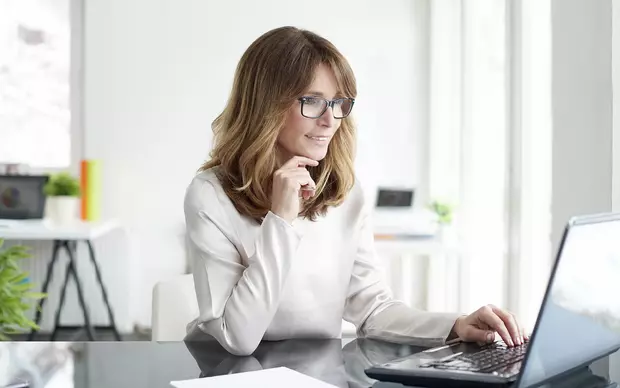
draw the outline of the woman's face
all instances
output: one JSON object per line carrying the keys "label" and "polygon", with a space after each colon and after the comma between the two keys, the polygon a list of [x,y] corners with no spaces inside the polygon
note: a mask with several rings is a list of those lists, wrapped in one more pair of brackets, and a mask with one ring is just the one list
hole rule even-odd
{"label": "woman's face", "polygon": [[[303,156],[318,161],[322,160],[326,156],[329,144],[341,123],[341,119],[334,119],[333,107],[328,107],[324,113],[318,118],[309,118],[302,116],[301,102],[296,100],[288,112],[285,124],[278,137],[279,155],[282,163],[294,156]],[[302,97],[319,97],[329,100],[335,99],[338,89],[335,75],[327,65],[320,65],[317,69],[313,83]],[[307,116],[319,103],[310,100],[304,104],[304,112]]]}

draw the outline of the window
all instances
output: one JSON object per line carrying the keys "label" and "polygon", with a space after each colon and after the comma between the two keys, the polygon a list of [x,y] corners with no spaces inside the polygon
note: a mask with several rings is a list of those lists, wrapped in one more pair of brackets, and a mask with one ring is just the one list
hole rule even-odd
{"label": "window", "polygon": [[508,140],[507,81],[509,73],[506,38],[507,22],[507,1],[474,1],[441,0],[431,2],[431,29],[430,164],[430,190],[433,197],[456,205],[455,227],[459,236],[459,267],[453,266],[448,270],[455,273],[441,275],[459,279],[458,301],[449,301],[450,306],[456,305],[459,311],[470,311],[487,303],[505,305],[504,275],[507,240],[507,184],[509,144]]}
{"label": "window", "polygon": [[431,4],[430,101],[430,196],[456,204],[456,227],[460,242],[458,266],[452,266],[440,275],[444,279],[432,279],[433,284],[443,281],[449,285],[455,279],[459,280],[458,300],[448,300],[447,308],[467,312],[490,302],[512,310],[528,328],[532,326],[546,285],[550,262],[551,202],[551,29],[549,0],[472,1],[450,0],[433,0]]}
{"label": "window", "polygon": [[551,74],[551,0],[520,0],[512,3],[512,58],[512,127],[511,210],[511,236],[509,252],[508,285],[508,307],[519,315],[521,321],[526,327],[533,328],[546,286],[553,258],[551,239],[552,221],[551,213],[552,151]]}
{"label": "window", "polygon": [[20,163],[36,168],[65,168],[70,165],[71,157],[71,29],[70,0],[1,0],[0,5],[0,163]]}

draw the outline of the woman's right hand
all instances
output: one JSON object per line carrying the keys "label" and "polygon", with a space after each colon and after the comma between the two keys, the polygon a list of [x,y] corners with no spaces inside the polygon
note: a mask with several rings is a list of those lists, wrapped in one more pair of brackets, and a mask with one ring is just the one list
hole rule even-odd
{"label": "woman's right hand", "polygon": [[312,179],[306,166],[316,166],[320,163],[316,161],[305,157],[295,156],[289,160],[274,173],[273,179],[271,201],[271,211],[278,216],[290,223],[297,217],[300,211],[300,197],[307,199],[314,195],[316,187],[315,183]]}

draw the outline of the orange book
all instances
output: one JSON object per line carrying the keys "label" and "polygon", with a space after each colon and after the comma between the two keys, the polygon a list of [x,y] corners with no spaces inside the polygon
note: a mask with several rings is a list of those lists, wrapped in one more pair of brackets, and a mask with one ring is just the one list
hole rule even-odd
{"label": "orange book", "polygon": [[101,170],[101,164],[99,160],[91,160],[82,160],[80,166],[80,179],[81,197],[80,218],[85,221],[98,221],[101,216]]}

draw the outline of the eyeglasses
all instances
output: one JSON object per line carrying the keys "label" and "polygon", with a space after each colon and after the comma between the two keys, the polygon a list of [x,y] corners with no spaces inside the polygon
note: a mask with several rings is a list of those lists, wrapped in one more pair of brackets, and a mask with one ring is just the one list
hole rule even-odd
{"label": "eyeglasses", "polygon": [[341,119],[346,117],[350,114],[356,99],[350,98],[340,98],[332,100],[328,100],[320,97],[312,97],[302,97],[297,100],[301,102],[301,113],[304,117],[314,119],[321,117],[330,105],[332,108],[332,114],[335,119]]}

